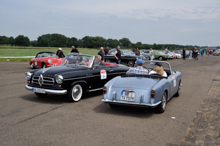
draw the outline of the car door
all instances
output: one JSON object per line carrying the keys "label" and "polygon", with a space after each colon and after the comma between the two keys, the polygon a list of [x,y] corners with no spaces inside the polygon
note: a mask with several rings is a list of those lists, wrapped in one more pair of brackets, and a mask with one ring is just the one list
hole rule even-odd
{"label": "car door", "polygon": [[174,73],[171,73],[171,75],[169,75],[168,79],[167,79],[169,83],[170,91],[169,90],[170,95],[169,93],[169,98],[171,98],[177,91],[178,86],[177,79]]}

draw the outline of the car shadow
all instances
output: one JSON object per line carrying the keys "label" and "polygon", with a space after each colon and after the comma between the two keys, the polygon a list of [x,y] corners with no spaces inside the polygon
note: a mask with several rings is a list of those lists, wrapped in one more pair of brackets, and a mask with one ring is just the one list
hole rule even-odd
{"label": "car shadow", "polygon": [[[19,97],[19,98],[29,101],[43,103],[57,104],[66,103],[75,103],[73,102],[69,102],[66,97],[65,95],[56,95],[48,94],[47,96],[43,97],[39,97],[33,93],[28,95],[22,96]],[[97,91],[93,92],[84,94],[83,95],[80,101],[79,102],[84,100],[98,96],[100,96],[102,93],[102,91]]]}
{"label": "car shadow", "polygon": [[126,116],[140,118],[149,118],[155,114],[154,109],[150,108],[143,108],[131,106],[118,105],[114,107],[110,107],[108,104],[104,103],[100,104],[93,109],[96,113],[109,114],[117,115],[122,116]]}
{"label": "car shadow", "polygon": [[45,97],[39,97],[34,94],[31,94],[27,95],[18,97],[21,98],[21,99],[33,102],[43,103],[58,104],[66,103],[68,102],[65,97],[66,96],[54,95],[48,95]]}

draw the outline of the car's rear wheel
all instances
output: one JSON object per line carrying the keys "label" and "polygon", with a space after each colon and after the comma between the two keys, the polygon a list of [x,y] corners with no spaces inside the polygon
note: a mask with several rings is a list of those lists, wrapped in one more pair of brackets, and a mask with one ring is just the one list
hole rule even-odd
{"label": "car's rear wheel", "polygon": [[35,95],[36,95],[41,98],[44,97],[48,96],[46,95],[48,94],[36,93],[35,91]]}
{"label": "car's rear wheel", "polygon": [[72,86],[67,96],[68,101],[72,102],[76,102],[80,100],[82,98],[83,92],[82,86],[80,84],[76,84]]}
{"label": "car's rear wheel", "polygon": [[162,96],[161,102],[156,108],[157,112],[162,113],[165,111],[166,107],[167,99],[166,92],[164,92]]}
{"label": "car's rear wheel", "polygon": [[161,56],[157,59],[162,60],[164,58]]}
{"label": "car's rear wheel", "polygon": [[30,66],[33,70],[35,68],[33,63],[32,61]]}
{"label": "car's rear wheel", "polygon": [[179,97],[180,93],[180,90],[181,82],[180,80],[176,94],[175,93],[174,97]]}
{"label": "car's rear wheel", "polygon": [[133,67],[134,66],[134,62],[132,61],[128,61],[128,65],[129,67]]}
{"label": "car's rear wheel", "polygon": [[41,66],[42,68],[46,68],[46,64],[44,63],[42,63]]}

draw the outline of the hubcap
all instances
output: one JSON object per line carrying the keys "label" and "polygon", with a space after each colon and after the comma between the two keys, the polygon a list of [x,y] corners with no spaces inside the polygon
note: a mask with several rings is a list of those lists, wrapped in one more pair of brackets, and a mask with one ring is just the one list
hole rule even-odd
{"label": "hubcap", "polygon": [[165,109],[166,105],[166,98],[164,94],[163,96],[162,101],[162,105],[163,111]]}
{"label": "hubcap", "polygon": [[31,63],[31,68],[33,68],[33,63]]}
{"label": "hubcap", "polygon": [[82,89],[80,85],[75,85],[72,91],[72,98],[76,101],[77,101],[81,98],[82,94]]}

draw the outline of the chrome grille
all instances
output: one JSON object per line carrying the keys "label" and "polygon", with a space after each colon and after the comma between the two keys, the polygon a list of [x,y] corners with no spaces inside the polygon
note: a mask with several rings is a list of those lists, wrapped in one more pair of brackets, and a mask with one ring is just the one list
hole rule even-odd
{"label": "chrome grille", "polygon": [[[43,81],[42,85],[46,85],[50,86],[54,85],[54,79],[50,77],[43,77]],[[40,76],[33,76],[32,81],[32,83],[37,84],[41,86],[38,81]]]}

